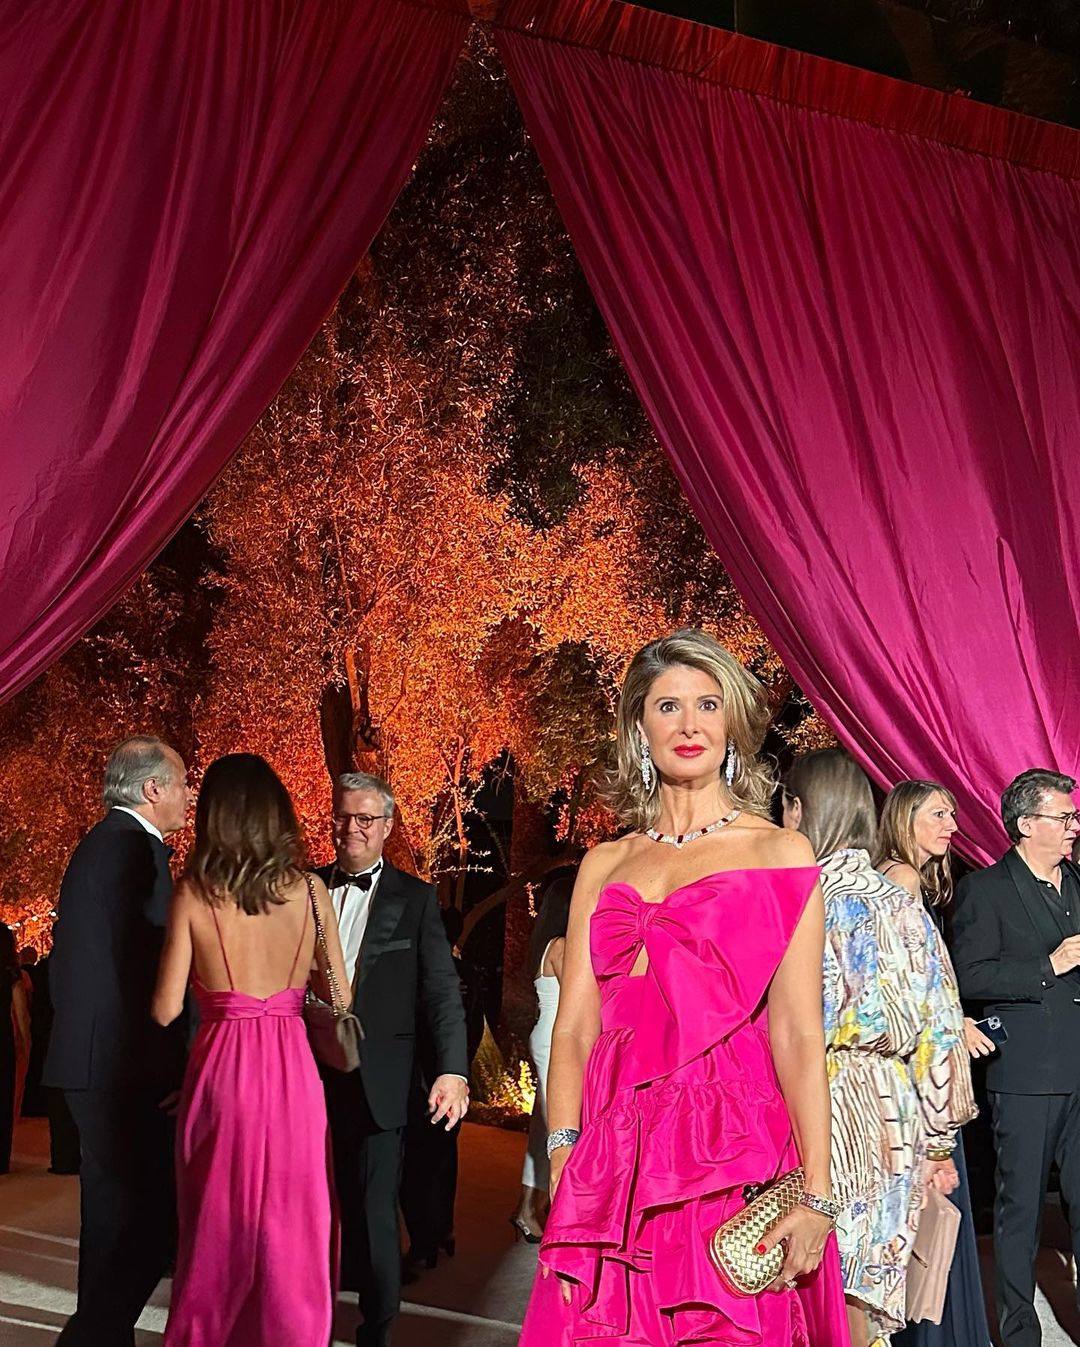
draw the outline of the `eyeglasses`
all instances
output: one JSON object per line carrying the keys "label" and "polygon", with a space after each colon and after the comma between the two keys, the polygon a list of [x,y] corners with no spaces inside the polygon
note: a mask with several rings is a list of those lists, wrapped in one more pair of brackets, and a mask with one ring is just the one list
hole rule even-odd
{"label": "eyeglasses", "polygon": [[377,822],[387,820],[391,815],[382,815],[374,816],[366,814],[351,814],[335,812],[333,816],[334,824],[346,830],[352,822],[365,831]]}
{"label": "eyeglasses", "polygon": [[1043,813],[1034,813],[1025,816],[1031,818],[1041,818],[1061,824],[1064,829],[1075,823],[1080,823],[1080,811],[1072,811],[1067,813],[1059,815],[1051,815]]}

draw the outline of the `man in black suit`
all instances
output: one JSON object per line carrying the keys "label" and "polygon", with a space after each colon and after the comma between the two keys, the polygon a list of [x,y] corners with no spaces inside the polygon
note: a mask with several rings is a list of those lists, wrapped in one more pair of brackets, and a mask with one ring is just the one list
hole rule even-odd
{"label": "man in black suit", "polygon": [[432,1036],[437,1072],[429,1097],[433,1125],[454,1126],[468,1110],[467,1062],[464,1014],[458,979],[440,918],[434,887],[395,868],[383,858],[383,848],[393,826],[394,798],[387,784],[378,777],[353,772],[339,778],[334,795],[333,831],[337,862],[317,871],[327,885],[337,914],[346,968],[352,983],[353,1008],[364,1029],[359,1068],[348,1075],[324,1072],[343,1236],[342,1283],[359,1291],[363,1323],[358,1333],[358,1347],[387,1347],[400,1300],[401,1263],[397,1208],[401,1163],[401,1140],[406,1121],[419,1006]]}
{"label": "man in black suit", "polygon": [[45,1084],[62,1090],[79,1131],[81,1204],[77,1309],[57,1341],[65,1347],[133,1347],[135,1323],[167,1266],[172,1240],[172,1178],[167,1109],[183,1075],[183,1039],[176,1030],[161,1030],[150,1020],[150,1008],[172,885],[164,836],[183,828],[190,800],[184,763],[174,750],[155,738],[139,736],[121,743],[108,759],[104,785],[105,816],[81,841],[70,860],[61,886],[49,976],[54,1016],[44,1075]]}
{"label": "man in black suit", "polygon": [[1080,823],[1072,795],[1076,783],[1070,776],[1034,769],[1016,778],[1001,796],[1002,817],[1013,846],[999,863],[964,877],[958,888],[953,934],[953,953],[962,995],[1001,1020],[1008,1037],[988,1065],[987,1084],[992,1109],[997,1165],[994,1235],[999,1320],[1004,1347],[1040,1347],[1041,1331],[1034,1305],[1034,1266],[1051,1163],[1057,1161],[1078,1263],[1080,1267],[1080,872],[1069,857]]}

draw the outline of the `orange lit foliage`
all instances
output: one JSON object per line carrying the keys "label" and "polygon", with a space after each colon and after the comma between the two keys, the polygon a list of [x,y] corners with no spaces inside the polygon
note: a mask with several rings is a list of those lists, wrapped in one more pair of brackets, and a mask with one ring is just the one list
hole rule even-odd
{"label": "orange lit foliage", "polygon": [[660,631],[691,623],[708,626],[765,679],[778,703],[791,684],[709,549],[626,385],[495,64],[478,43],[466,57],[433,137],[377,244],[298,367],[180,538],[200,554],[175,574],[159,562],[99,629],[0,714],[0,840],[4,859],[2,915],[51,903],[64,858],[94,815],[104,751],[125,732],[158,728],[203,764],[239,748],[266,754],[291,788],[317,853],[326,847],[327,743],[341,741],[341,705],[347,708],[344,759],[386,771],[398,793],[414,865],[430,874],[476,865],[463,827],[485,768],[509,759],[520,805],[556,810],[563,835],[584,844],[611,825],[582,783],[607,742],[618,681],[632,651]]}
{"label": "orange lit foliage", "polygon": [[[665,460],[640,418],[594,314],[573,307],[585,293],[544,186],[485,53],[474,51],[459,77],[443,122],[374,252],[292,379],[209,498],[203,518],[213,543],[227,556],[225,591],[210,640],[217,673],[199,716],[204,758],[242,742],[280,764],[316,837],[325,816],[327,771],[318,732],[318,709],[327,684],[345,684],[349,659],[357,667],[379,743],[371,757],[394,781],[417,865],[428,872],[461,864],[452,802],[467,808],[482,769],[508,751],[527,794],[541,804],[595,758],[608,730],[616,680],[633,649],[669,626],[697,621],[716,626],[741,656],[782,678],[765,640],[743,610],[691,519]],[[565,390],[555,399],[538,379],[535,338],[553,316],[560,349],[584,350],[584,367],[560,369]],[[541,443],[522,446],[522,400],[542,396]],[[575,420],[591,439],[586,455],[572,438]],[[605,438],[604,419],[625,439]],[[547,482],[561,457],[569,466]]]}

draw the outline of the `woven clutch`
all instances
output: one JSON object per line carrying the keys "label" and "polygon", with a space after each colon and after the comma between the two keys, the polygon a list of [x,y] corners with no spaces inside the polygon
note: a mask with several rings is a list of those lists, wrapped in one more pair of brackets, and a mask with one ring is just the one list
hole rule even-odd
{"label": "woven clutch", "polygon": [[756,1247],[770,1230],[800,1202],[804,1192],[804,1174],[800,1167],[781,1176],[766,1186],[748,1190],[747,1204],[714,1231],[708,1242],[709,1257],[730,1293],[746,1297],[754,1296],[765,1290],[780,1274],[786,1253],[782,1242],[764,1254],[755,1253]]}

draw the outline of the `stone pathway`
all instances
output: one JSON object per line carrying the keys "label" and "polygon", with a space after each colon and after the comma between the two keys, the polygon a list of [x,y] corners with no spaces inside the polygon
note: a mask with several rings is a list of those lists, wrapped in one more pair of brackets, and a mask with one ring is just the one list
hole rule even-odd
{"label": "stone pathway", "polygon": [[[467,1124],[463,1130],[457,1221],[458,1254],[404,1289],[406,1298],[394,1347],[516,1347],[519,1327],[535,1268],[536,1248],[514,1243],[508,1216],[517,1194],[525,1135]],[[43,1120],[28,1120],[18,1128],[12,1174],[0,1177],[0,1347],[50,1347],[75,1303],[78,1220],[78,1180],[47,1174],[47,1132]],[[1066,1347],[1080,1343],[1080,1321],[1075,1311],[1067,1237],[1058,1211],[1049,1208],[1046,1241],[1039,1260],[1040,1310],[1044,1324],[1044,1347]],[[169,1282],[162,1283],[140,1321],[137,1347],[160,1347],[167,1313]],[[341,1295],[337,1310],[334,1347],[353,1347],[358,1316],[355,1296]],[[984,1277],[989,1273],[988,1249],[983,1249]]]}

